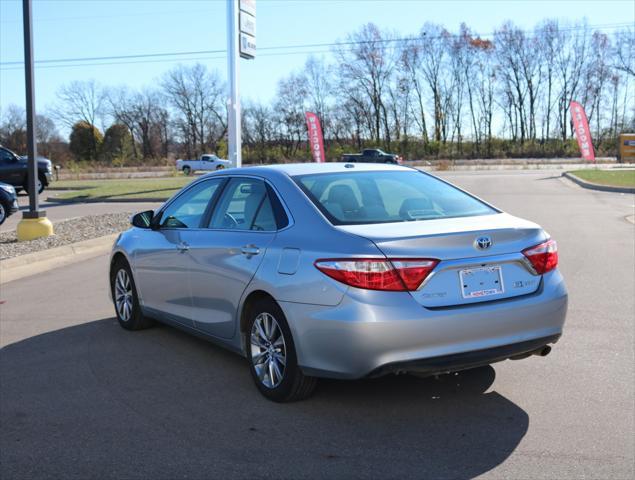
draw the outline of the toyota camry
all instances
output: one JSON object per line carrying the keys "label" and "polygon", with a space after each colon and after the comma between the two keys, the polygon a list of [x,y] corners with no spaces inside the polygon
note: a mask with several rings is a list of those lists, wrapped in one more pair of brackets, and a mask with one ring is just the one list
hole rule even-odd
{"label": "toyota camry", "polygon": [[468,369],[506,360],[546,355],[562,334],[567,306],[567,291],[559,270],[557,244],[539,225],[513,216],[430,174],[397,165],[346,163],[284,165],[225,170],[208,174],[189,184],[157,210],[138,213],[131,218],[133,227],[119,236],[112,251],[110,271],[111,294],[119,324],[127,330],[144,329],[159,321],[203,336],[246,357],[255,384],[265,397],[279,402],[298,400],[311,394],[319,377],[354,379],[409,372],[432,375]]}

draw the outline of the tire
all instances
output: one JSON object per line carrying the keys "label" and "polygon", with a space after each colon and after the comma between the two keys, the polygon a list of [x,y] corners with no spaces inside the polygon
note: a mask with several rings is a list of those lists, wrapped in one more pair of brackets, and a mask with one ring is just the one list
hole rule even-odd
{"label": "tire", "polygon": [[252,376],[257,388],[266,398],[275,402],[289,402],[301,400],[310,396],[313,392],[317,384],[317,379],[303,374],[298,366],[294,343],[288,324],[280,307],[272,299],[258,300],[249,310],[248,323],[245,339],[245,349],[249,363]]}
{"label": "tire", "polygon": [[221,164],[222,165],[217,165],[216,168],[216,170],[222,170],[226,167],[225,166]]}
{"label": "tire", "polygon": [[192,175],[191,174],[192,172],[191,167],[187,166],[184,166],[182,169],[183,174],[186,176]]}
{"label": "tire", "polygon": [[128,330],[139,330],[151,327],[155,322],[151,319],[143,316],[139,303],[136,287],[130,268],[127,262],[122,259],[118,259],[112,264],[110,275],[111,292],[116,315],[120,326]]}
{"label": "tire", "polygon": [[41,194],[45,189],[47,185],[46,180],[46,179],[43,175],[39,175],[38,178],[38,186],[37,184],[38,190],[38,194]]}
{"label": "tire", "polygon": [[[39,195],[40,194],[45,190],[46,186],[46,180],[44,176],[42,175],[38,175],[37,186],[37,190]],[[29,189],[28,180],[25,181],[28,182],[24,184],[22,188],[24,189],[27,194],[29,193]]]}
{"label": "tire", "polygon": [[0,225],[2,225],[8,216],[7,211],[8,213],[8,210],[4,203],[0,201]]}

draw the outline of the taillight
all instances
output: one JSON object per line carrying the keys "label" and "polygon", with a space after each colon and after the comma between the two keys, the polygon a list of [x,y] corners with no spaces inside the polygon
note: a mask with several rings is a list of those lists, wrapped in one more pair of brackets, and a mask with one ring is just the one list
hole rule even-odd
{"label": "taillight", "polygon": [[522,252],[529,260],[538,274],[544,274],[556,268],[558,263],[558,259],[557,244],[555,240],[552,239],[530,248],[523,250]]}
{"label": "taillight", "polygon": [[375,290],[392,291],[409,291],[416,290],[437,264],[439,260],[429,259],[361,259],[348,258],[344,259],[323,259],[315,262],[315,266],[325,274],[334,279],[348,285],[359,288]]}

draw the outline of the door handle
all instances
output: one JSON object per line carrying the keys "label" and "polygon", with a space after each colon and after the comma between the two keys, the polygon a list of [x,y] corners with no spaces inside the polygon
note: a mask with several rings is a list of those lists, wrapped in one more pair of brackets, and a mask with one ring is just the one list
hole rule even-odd
{"label": "door handle", "polygon": [[241,253],[245,255],[250,256],[258,255],[260,253],[260,249],[255,245],[251,244],[250,245],[246,245],[241,248]]}
{"label": "door handle", "polygon": [[186,252],[188,251],[190,247],[188,243],[183,241],[177,245],[177,249],[182,253]]}

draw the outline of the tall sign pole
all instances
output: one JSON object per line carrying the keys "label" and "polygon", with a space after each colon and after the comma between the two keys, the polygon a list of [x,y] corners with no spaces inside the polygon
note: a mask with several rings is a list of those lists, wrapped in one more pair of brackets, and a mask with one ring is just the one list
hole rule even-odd
{"label": "tall sign pole", "polygon": [[46,217],[46,212],[39,209],[39,194],[37,186],[38,176],[37,151],[35,128],[34,70],[32,23],[32,0],[23,0],[23,21],[25,76],[26,102],[27,137],[28,175],[29,210],[22,213],[23,217],[17,227],[17,234],[18,240],[28,240],[53,234],[52,224]]}
{"label": "tall sign pole", "polygon": [[238,31],[239,25],[238,0],[227,0],[228,30],[228,78],[229,88],[228,111],[228,157],[233,167],[242,167],[241,148],[241,121],[239,91],[239,80]]}
{"label": "tall sign pole", "polygon": [[39,209],[39,203],[36,180],[38,175],[37,166],[37,148],[34,124],[35,120],[34,77],[34,67],[32,41],[32,0],[23,0],[24,49],[25,71],[26,103],[27,139],[29,203],[29,213],[37,212]]}
{"label": "tall sign pole", "polygon": [[241,117],[239,83],[239,58],[254,59],[256,50],[256,0],[227,0],[228,30],[228,76],[229,88],[228,111],[228,158],[234,167],[242,167],[241,144]]}

